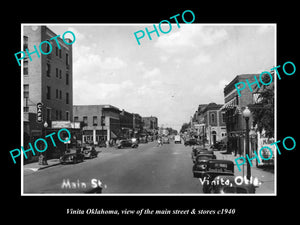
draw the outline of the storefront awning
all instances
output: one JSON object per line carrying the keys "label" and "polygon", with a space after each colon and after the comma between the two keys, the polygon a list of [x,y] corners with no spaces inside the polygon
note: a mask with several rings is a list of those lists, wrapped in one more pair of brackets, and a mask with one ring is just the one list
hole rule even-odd
{"label": "storefront awning", "polygon": [[232,99],[223,105],[220,109],[221,110],[226,110],[231,109],[237,106],[237,102],[236,98],[234,98]]}
{"label": "storefront awning", "polygon": [[117,135],[113,132],[111,130],[111,138],[117,138]]}

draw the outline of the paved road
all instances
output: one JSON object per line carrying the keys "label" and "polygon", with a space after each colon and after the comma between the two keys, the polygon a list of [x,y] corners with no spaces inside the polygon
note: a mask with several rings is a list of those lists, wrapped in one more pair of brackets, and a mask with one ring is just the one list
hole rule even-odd
{"label": "paved road", "polygon": [[[135,149],[123,149],[107,148],[97,149],[102,151],[97,158],[92,159],[88,159],[81,163],[76,164],[58,165],[41,170],[24,170],[24,193],[84,193],[92,190],[101,185],[103,194],[197,194],[202,193],[202,186],[197,178],[193,178],[192,172],[191,147],[186,147],[182,144],[166,144],[158,148],[156,142],[145,144],[140,144],[139,148]],[[265,193],[271,194],[274,193],[274,174],[252,166],[252,176],[258,178],[263,184],[256,190],[256,194]],[[234,161],[233,155],[224,155],[219,152],[215,152],[217,159],[226,159]],[[235,176],[242,176],[243,172],[238,172],[235,167]]]}
{"label": "paved road", "polygon": [[59,165],[39,171],[33,172],[24,171],[24,193],[82,193],[92,189],[92,185],[96,186],[98,181],[102,182],[103,189],[102,193],[118,193],[123,194],[148,193],[159,194],[202,193],[202,188],[198,179],[192,177],[192,171],[191,148],[182,146],[184,144],[173,144],[175,143],[166,144],[161,147],[157,147],[155,142],[145,144],[141,144],[138,149],[122,149],[118,150],[114,149],[105,149],[94,159],[88,159],[81,163],[66,165]]}

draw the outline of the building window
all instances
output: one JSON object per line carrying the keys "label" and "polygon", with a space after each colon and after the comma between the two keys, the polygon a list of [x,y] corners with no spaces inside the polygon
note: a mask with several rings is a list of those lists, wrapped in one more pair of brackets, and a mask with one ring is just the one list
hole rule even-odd
{"label": "building window", "polygon": [[50,77],[51,67],[49,63],[47,63],[46,66],[46,74],[49,78]]}
{"label": "building window", "polygon": [[23,64],[23,75],[28,75],[28,60],[26,59],[24,59]]}
{"label": "building window", "polygon": [[58,47],[56,47],[56,56],[58,56]]}
{"label": "building window", "polygon": [[97,126],[97,116],[93,116],[93,126]]}
{"label": "building window", "polygon": [[59,79],[62,79],[62,72],[63,71],[59,70]]}
{"label": "building window", "polygon": [[24,112],[29,112],[28,100],[29,98],[29,85],[27,84],[26,83],[23,87],[24,91],[23,89],[24,97],[23,95],[24,101],[24,106],[23,108]]}
{"label": "building window", "polygon": [[69,93],[67,91],[66,96],[66,104],[69,104]]}
{"label": "building window", "polygon": [[88,117],[87,116],[83,116],[83,122],[87,127],[88,121]]}
{"label": "building window", "polygon": [[46,110],[46,120],[49,121],[51,120],[51,110],[52,109],[48,108]]}
{"label": "building window", "polygon": [[49,86],[47,86],[46,91],[46,97],[49,101],[51,98],[51,87]]}
{"label": "building window", "polygon": [[215,115],[213,114],[211,114],[211,123],[214,124],[215,122]]}
{"label": "building window", "polygon": [[222,119],[222,123],[226,123],[225,114],[225,112],[223,112],[221,113]]}
{"label": "building window", "polygon": [[58,68],[56,68],[56,78],[58,78]]}
{"label": "building window", "polygon": [[68,122],[69,118],[69,111],[66,111],[66,119]]}
{"label": "building window", "polygon": [[23,36],[23,51],[25,51],[25,49],[28,49],[28,36]]}
{"label": "building window", "polygon": [[66,85],[69,85],[69,75],[70,74],[66,73]]}
{"label": "building window", "polygon": [[56,98],[57,100],[59,96],[58,95],[59,92],[57,88],[56,91]]}
{"label": "building window", "polygon": [[59,98],[61,101],[62,97],[62,91],[60,89],[59,94]]}
{"label": "building window", "polygon": [[24,98],[29,98],[29,85],[28,84],[24,84],[23,88],[24,86],[24,93],[23,91],[24,95]]}
{"label": "building window", "polygon": [[66,55],[66,65],[69,65],[69,56],[67,52]]}
{"label": "building window", "polygon": [[74,118],[74,122],[78,122],[79,119],[78,116],[75,116]]}
{"label": "building window", "polygon": [[59,49],[59,58],[63,57],[61,55],[61,49]]}

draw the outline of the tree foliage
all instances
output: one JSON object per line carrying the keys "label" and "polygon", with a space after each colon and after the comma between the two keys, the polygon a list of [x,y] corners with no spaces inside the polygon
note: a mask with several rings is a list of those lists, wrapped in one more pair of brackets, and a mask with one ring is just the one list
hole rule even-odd
{"label": "tree foliage", "polygon": [[[260,90],[256,93],[258,93],[258,97],[257,101],[258,103],[250,105],[249,106],[250,109],[253,115],[253,126],[257,125],[258,131],[261,133],[264,129],[265,131],[265,136],[269,138],[274,137],[274,87],[273,82],[271,85],[267,86],[262,86]],[[270,78],[265,76],[262,80],[266,83],[270,82]]]}

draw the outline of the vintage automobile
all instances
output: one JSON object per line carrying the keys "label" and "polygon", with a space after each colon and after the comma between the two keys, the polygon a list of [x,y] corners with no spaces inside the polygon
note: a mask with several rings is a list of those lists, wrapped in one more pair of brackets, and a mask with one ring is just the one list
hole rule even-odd
{"label": "vintage automobile", "polygon": [[208,161],[212,159],[216,159],[216,156],[213,154],[208,154],[202,153],[204,154],[200,154],[196,157],[195,162],[193,168],[193,176],[196,178],[203,178],[205,173],[207,169],[207,165]]}
{"label": "vintage automobile", "polygon": [[255,193],[256,189],[256,187],[255,185],[251,183],[247,183],[247,184],[244,182],[240,183],[236,183],[235,180],[235,176],[227,176],[221,175],[216,177],[215,177],[213,181],[211,183],[211,188],[209,193],[229,194],[242,194]]}
{"label": "vintage automobile", "polygon": [[185,146],[189,146],[198,145],[199,144],[197,140],[195,139],[188,139],[190,140],[186,140],[184,143]]}
{"label": "vintage automobile", "polygon": [[98,153],[93,146],[85,146],[84,148],[83,146],[82,153],[83,153],[85,158],[92,158],[97,157]]}
{"label": "vintage automobile", "polygon": [[210,154],[214,155],[214,152],[211,150],[209,150],[205,148],[197,147],[199,148],[193,148],[192,150],[191,157],[193,162],[195,163],[196,157],[200,154]]}
{"label": "vintage automobile", "polygon": [[212,187],[211,184],[214,179],[218,176],[224,175],[225,176],[233,176],[234,174],[234,165],[233,161],[227,160],[222,160],[212,159],[207,162],[207,167],[205,172],[203,175],[207,181],[208,182],[204,182],[203,187],[203,191],[204,193],[208,193],[210,192]]}
{"label": "vintage automobile", "polygon": [[69,153],[65,153],[64,155],[60,157],[60,163],[62,164],[69,163],[73,163],[75,164],[79,162],[83,162],[84,160],[84,154],[80,153],[80,151],[76,151],[76,152]]}
{"label": "vintage automobile", "polygon": [[174,138],[174,143],[176,144],[177,143],[181,144],[181,136],[180,135],[176,135]]}
{"label": "vintage automobile", "polygon": [[168,137],[162,137],[162,143],[165,144],[169,144],[170,142]]}
{"label": "vintage automobile", "polygon": [[132,142],[132,140],[123,140],[119,141],[119,142],[116,147],[119,149],[124,148],[128,148],[128,147],[132,148],[136,148],[138,147],[138,143],[136,142]]}

